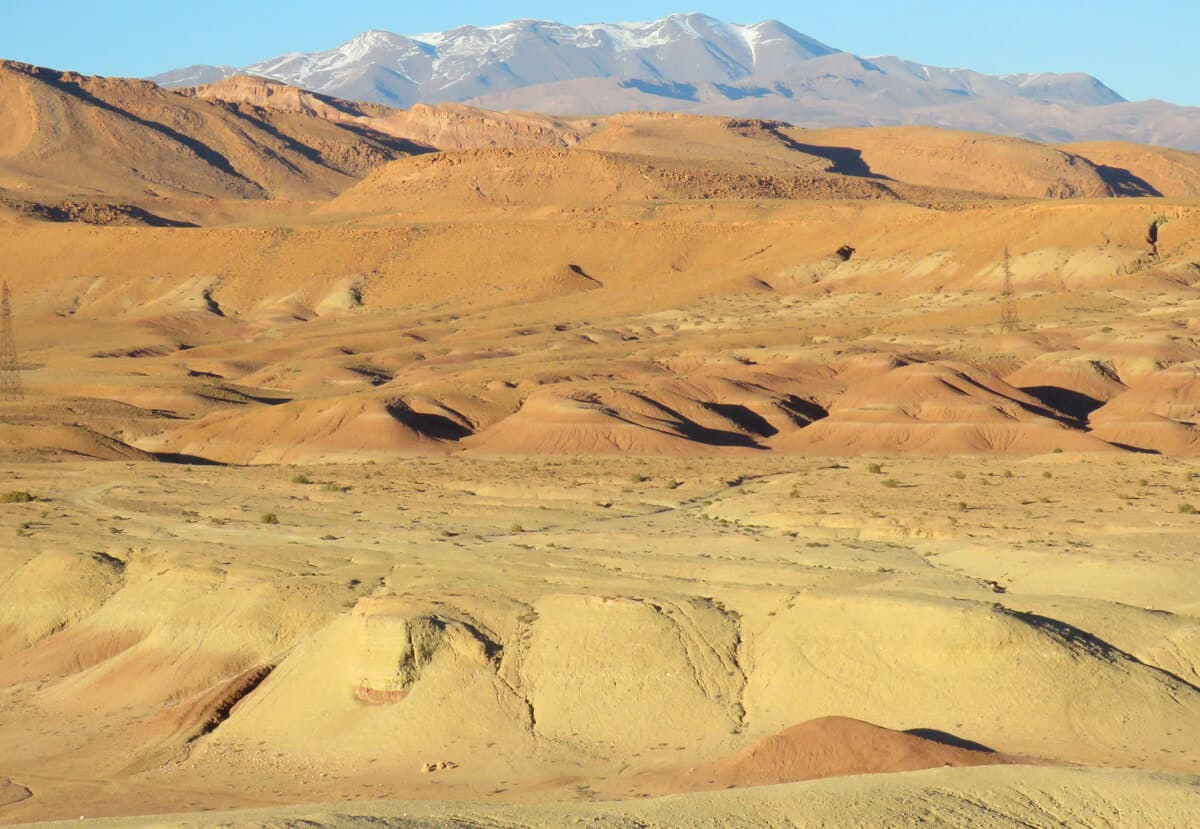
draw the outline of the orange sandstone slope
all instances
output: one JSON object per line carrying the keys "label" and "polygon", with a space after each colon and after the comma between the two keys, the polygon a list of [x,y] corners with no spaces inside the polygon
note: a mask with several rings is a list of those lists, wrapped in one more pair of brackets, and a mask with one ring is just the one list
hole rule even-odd
{"label": "orange sandstone slope", "polygon": [[952,131],[928,127],[886,127],[878,128],[787,130],[786,135],[802,146],[821,148],[838,163],[838,169],[849,174],[873,174],[914,184],[955,188],[975,192],[1029,198],[1090,198],[1148,194],[1124,188],[1085,157],[1031,141],[1003,136]]}
{"label": "orange sandstone slope", "polygon": [[492,112],[455,104],[434,106],[419,104],[408,110],[398,110],[384,106],[345,101],[265,78],[250,76],[236,76],[203,86],[174,90],[178,94],[231,107],[240,111],[307,116],[329,121],[349,129],[381,134],[413,142],[417,146],[442,150],[503,146],[573,146],[598,123],[590,119],[553,117],[530,113]]}
{"label": "orange sandstone slope", "polygon": [[[1033,199],[1103,198],[1159,195],[1137,171],[1143,169],[1157,181],[1163,177],[1152,167],[1159,157],[1130,158],[1132,170],[1093,162],[1080,154],[1020,139],[926,128],[877,128],[846,130],[801,130],[776,122],[652,113],[623,114],[546,133],[546,142],[514,137],[506,125],[493,127],[485,113],[475,112],[476,132],[495,130],[497,152],[478,138],[437,147],[469,151],[452,158],[407,159],[378,169],[366,183],[339,199],[334,209],[387,209],[381,191],[396,190],[395,182],[419,182],[449,206],[569,205],[617,200],[706,199],[819,199],[897,198],[951,203],[978,196]],[[431,142],[447,138],[423,127],[417,120],[435,121],[449,114],[464,120],[472,115],[466,108],[429,107],[407,113],[405,128]],[[574,164],[576,179],[561,180],[563,164]],[[465,185],[437,172],[453,166]],[[1185,185],[1173,188],[1172,193],[1195,193]],[[524,185],[527,193],[511,192]]]}
{"label": "orange sandstone slope", "polygon": [[772,175],[740,170],[728,171],[680,163],[674,159],[577,149],[506,148],[471,150],[425,156],[385,165],[332,201],[327,208],[330,215],[435,210],[442,212],[495,208],[547,206],[548,199],[555,207],[573,207],[615,202],[754,199],[797,200],[897,199],[892,189],[872,180],[816,173],[799,173]]}
{"label": "orange sandstone slope", "polygon": [[309,115],[378,132],[440,150],[528,147],[572,147],[672,160],[678,165],[708,164],[725,173],[733,169],[774,174],[827,173],[1013,197],[1056,198],[1165,195],[1191,198],[1198,193],[1196,154],[1115,142],[1101,142],[1055,147],[1017,138],[922,127],[831,129],[798,129],[781,122],[672,113],[636,112],[588,119],[513,112],[492,112],[458,104],[417,105],[406,111],[336,100],[268,79],[240,76],[179,93],[229,105]]}
{"label": "orange sandstone slope", "polygon": [[[623,156],[648,157],[653,169],[686,169],[703,182],[689,197],[727,197],[729,188],[702,184],[714,175],[767,176],[763,188],[740,187],[735,197],[780,198],[842,198],[895,183],[1017,197],[1102,197],[1116,195],[1195,194],[1194,155],[1164,151],[1135,152],[1124,145],[1095,144],[1061,149],[1015,139],[923,128],[799,130],[778,122],[642,113],[594,119],[488,112],[458,105],[418,106],[406,111],[343,101],[260,78],[238,77],[194,89],[167,91],[145,81],[91,77],[3,61],[0,70],[0,197],[35,200],[48,198],[123,199],[142,205],[161,198],[272,199],[324,199],[336,194],[385,161],[420,152],[498,148],[583,148]],[[778,178],[824,174],[848,183],[816,189],[779,185]]]}
{"label": "orange sandstone slope", "polygon": [[1104,175],[1127,180],[1133,176],[1132,187],[1143,191],[1143,195],[1185,199],[1200,199],[1200,154],[1160,147],[1121,142],[1087,142],[1061,146],[1060,150],[1085,157],[1099,168]]}
{"label": "orange sandstone slope", "polygon": [[[1200,359],[1190,310],[1200,278],[1200,210],[1183,200],[1128,198],[1152,172],[1131,155],[1128,169],[1032,142],[926,129],[800,131],[776,122],[641,113],[571,120],[449,106],[393,110],[344,102],[262,79],[240,78],[175,94],[142,82],[90,78],[4,63],[0,101],[14,117],[0,122],[0,238],[18,305],[29,386],[40,394],[136,404],[119,435],[100,404],[23,425],[82,425],[120,441],[94,457],[144,450],[240,463],[308,462],[424,452],[529,453],[983,452],[1112,451],[1116,447],[1195,452],[1193,417],[1187,406],[1161,405],[1147,378],[1164,368]],[[1006,245],[1024,330],[1001,337],[995,326]],[[194,216],[211,227],[80,227],[78,223],[151,224],[139,211]],[[68,452],[66,437],[52,436],[46,451]]]}
{"label": "orange sandstone slope", "polygon": [[84,76],[10,62],[0,62],[0,194],[19,199],[124,199],[144,205],[163,198],[243,199],[324,198],[336,193],[374,165],[412,151],[410,144],[367,129],[350,130],[326,119],[263,108],[243,108],[169,92],[145,81]]}
{"label": "orange sandstone slope", "polygon": [[[409,193],[394,203],[414,209],[412,220],[392,215],[297,228],[89,228],[38,223],[2,231],[18,299],[29,386],[50,394],[114,398],[184,418],[158,424],[143,422],[130,440],[143,449],[238,462],[306,461],[468,449],[473,453],[622,452],[673,454],[728,452],[920,453],[1110,451],[1113,444],[1148,449],[1141,429],[1108,437],[1093,411],[1162,366],[1200,359],[1186,327],[1195,288],[1175,281],[1164,304],[1162,274],[1195,259],[1196,209],[1171,205],[1152,258],[1146,232],[1165,207],[1132,199],[1002,203],[942,211],[897,201],[611,200],[575,210],[536,204],[534,187],[516,179],[526,205],[482,206],[473,216],[444,203],[437,218]],[[1010,244],[1023,331],[1005,338],[996,334],[1000,251]],[[465,414],[451,434],[429,426],[428,413]],[[1158,414],[1188,431],[1189,413],[1170,407]],[[563,171],[595,154],[587,150],[564,160]],[[372,402],[400,400],[422,416]],[[845,241],[857,249],[847,260],[834,252]],[[846,361],[855,352],[878,360]],[[1194,452],[1190,439],[1171,444]]]}
{"label": "orange sandstone slope", "polygon": [[175,454],[237,464],[295,463],[309,461],[353,460],[409,454],[429,454],[444,451],[443,444],[470,432],[464,426],[437,412],[417,412],[404,401],[354,398],[325,401],[299,402],[252,408],[248,411],[218,412],[158,438],[150,444]]}
{"label": "orange sandstone slope", "polygon": [[777,448],[788,451],[864,454],[885,454],[896,449],[925,454],[964,454],[974,452],[1037,454],[1056,450],[1113,451],[1110,445],[1082,432],[1064,414],[995,377],[963,365],[932,362],[902,365],[860,382],[853,382],[831,407],[828,417],[782,440]]}
{"label": "orange sandstone slope", "polygon": [[1089,421],[1098,437],[1119,445],[1136,447],[1167,454],[1195,454],[1200,448],[1200,370],[1196,362],[1175,364],[1153,373],[1133,384],[1130,389],[1114,397],[1090,414]]}

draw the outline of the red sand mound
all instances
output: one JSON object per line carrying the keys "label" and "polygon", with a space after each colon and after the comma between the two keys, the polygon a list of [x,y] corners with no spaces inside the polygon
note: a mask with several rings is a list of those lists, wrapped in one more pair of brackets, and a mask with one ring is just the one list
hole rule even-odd
{"label": "red sand mound", "polygon": [[1096,407],[1125,392],[1126,388],[1117,374],[1115,367],[1106,361],[1085,355],[1049,353],[1029,363],[1004,378],[1008,384],[1036,397],[1047,405],[1067,414],[1076,415],[1080,407]]}
{"label": "red sand mound", "polygon": [[648,398],[620,392],[606,397],[570,397],[542,391],[528,398],[518,412],[463,442],[479,453],[523,455],[534,454],[582,454],[683,455],[711,453],[719,447],[750,449],[755,447],[754,440],[744,435],[708,429],[666,406]]}
{"label": "red sand mound", "polygon": [[1121,380],[1113,363],[1096,356],[1071,352],[1051,352],[1031,361],[1004,378],[1007,383],[1042,402],[1046,407],[1062,413],[1080,422],[1086,421],[1089,415],[1107,402],[1127,391],[1127,387]]}
{"label": "red sand mound", "polygon": [[401,401],[350,398],[336,400],[304,401],[254,409],[248,412],[218,412],[152,440],[153,449],[228,463],[248,464],[317,462],[397,454],[416,454],[441,451],[443,438],[460,436],[444,434],[452,425],[443,424],[444,419],[415,412]]}
{"label": "red sand mound", "polygon": [[960,453],[989,452],[1036,454],[1059,449],[1077,451],[1111,451],[1113,447],[1065,424],[1044,403],[995,377],[960,364],[915,363],[872,374],[854,384],[831,405],[829,417],[793,434],[783,436],[772,445],[780,451],[816,451],[862,453]]}
{"label": "red sand mound", "polygon": [[1200,367],[1193,365],[1175,365],[1157,372],[1134,384],[1130,390],[1116,397],[1092,413],[1089,420],[1097,436],[1114,443],[1143,450],[1171,453],[1190,454],[1200,451],[1200,432],[1195,425],[1200,418]]}
{"label": "red sand mound", "polygon": [[17,461],[56,459],[63,460],[115,460],[138,461],[153,460],[152,456],[121,441],[80,425],[45,426],[0,424],[0,458]]}
{"label": "red sand mound", "polygon": [[639,781],[655,791],[689,791],[771,785],[838,776],[903,772],[948,766],[957,767],[1009,764],[1026,760],[988,750],[949,736],[935,738],[907,732],[896,731],[851,718],[834,716],[811,720],[765,738],[730,756],[684,769],[647,774]]}

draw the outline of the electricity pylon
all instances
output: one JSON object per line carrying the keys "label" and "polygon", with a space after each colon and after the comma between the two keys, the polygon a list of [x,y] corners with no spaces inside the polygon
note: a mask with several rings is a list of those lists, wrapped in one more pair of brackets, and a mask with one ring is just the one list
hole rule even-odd
{"label": "electricity pylon", "polygon": [[1000,325],[1002,333],[1009,333],[1017,330],[1019,324],[1014,294],[1009,250],[1006,245],[1002,263],[1003,285],[1001,297],[1000,320]]}
{"label": "electricity pylon", "polygon": [[5,282],[0,290],[0,400],[20,400],[23,396],[23,392],[12,322],[9,286]]}

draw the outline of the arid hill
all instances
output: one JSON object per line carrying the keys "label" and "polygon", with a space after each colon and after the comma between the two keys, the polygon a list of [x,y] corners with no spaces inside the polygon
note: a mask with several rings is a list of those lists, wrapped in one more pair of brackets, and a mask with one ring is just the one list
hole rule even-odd
{"label": "arid hill", "polygon": [[590,820],[664,826],[862,822],[1045,827],[1123,819],[1158,826],[1196,825],[1200,695],[1196,538],[1200,481],[1200,207],[1192,198],[1194,157],[1126,147],[1065,147],[923,128],[809,131],[775,121],[638,113],[576,120],[448,106],[389,111],[245,77],[185,92],[7,64],[0,71],[0,248],[12,306],[20,394],[0,401],[0,822],[107,817],[117,821],[363,826],[382,820],[548,827]]}
{"label": "arid hill", "polygon": [[[1200,358],[1187,310],[1200,275],[1196,209],[1188,200],[1192,155],[1106,145],[1061,149],[1020,140],[929,129],[799,130],[778,122],[646,113],[570,120],[448,106],[397,110],[345,102],[260,79],[239,77],[175,94],[142,82],[84,78],[9,64],[8,106],[32,101],[7,123],[4,236],[24,353],[40,367],[27,373],[31,390],[140,407],[119,436],[99,413],[77,425],[163,455],[259,463],[416,452],[527,453],[882,453],[1195,451],[1195,422],[1181,407],[1147,398],[1145,377]],[[1006,332],[998,326],[1007,271],[1018,323]],[[44,426],[75,426],[77,421],[49,416]]]}
{"label": "arid hill", "polygon": [[[314,201],[335,195],[389,160],[428,152],[577,147],[620,156],[644,156],[655,169],[669,167],[700,182],[684,188],[685,195],[713,198],[835,198],[886,188],[930,202],[929,189],[1018,197],[1193,196],[1197,189],[1193,154],[1157,149],[1134,151],[1120,144],[1093,144],[1057,149],[1025,141],[930,129],[796,130],[778,122],[648,113],[597,118],[561,118],[519,113],[493,113],[458,105],[418,106],[406,111],[340,100],[260,78],[238,76],[204,87],[165,91],[145,81],[88,77],[4,61],[0,70],[5,82],[0,100],[5,126],[0,132],[0,196],[20,213],[51,219],[97,223],[153,223],[156,216],[204,224],[246,214],[231,201]],[[822,173],[845,181],[815,188],[780,182]],[[765,178],[760,186],[711,184],[714,176]],[[559,188],[560,198],[579,200],[576,187]],[[635,186],[621,198],[650,198]],[[640,173],[632,169],[624,178],[634,185]]]}
{"label": "arid hill", "polygon": [[799,144],[825,148],[838,170],[847,174],[876,175],[910,183],[1029,198],[1099,198],[1120,195],[1153,195],[1118,179],[1115,173],[1107,180],[1103,171],[1083,155],[1019,139],[930,128],[884,128],[866,129],[787,130],[786,135]]}
{"label": "arid hill", "polygon": [[146,81],[88,77],[9,62],[0,63],[0,114],[0,186],[16,198],[63,197],[130,200],[142,204],[159,204],[168,199],[310,199],[330,196],[371,166],[414,150],[410,144],[367,130],[347,130],[319,117],[298,118],[284,111],[220,105],[164,90]]}
{"label": "arid hill", "polygon": [[580,140],[581,135],[595,128],[595,122],[588,119],[564,119],[532,114],[490,112],[460,105],[449,104],[436,107],[418,104],[405,111],[378,105],[348,102],[259,77],[235,76],[209,85],[175,90],[179,94],[217,103],[311,116],[349,127],[384,133],[393,137],[407,139],[423,147],[449,150],[496,146],[571,146]]}
{"label": "arid hill", "polygon": [[1131,174],[1139,180],[1132,183],[1132,195],[1161,196],[1171,198],[1194,199],[1200,196],[1200,154],[1123,142],[1093,142],[1062,146],[1062,150],[1085,157],[1099,168],[1102,174],[1119,182],[1128,181]]}

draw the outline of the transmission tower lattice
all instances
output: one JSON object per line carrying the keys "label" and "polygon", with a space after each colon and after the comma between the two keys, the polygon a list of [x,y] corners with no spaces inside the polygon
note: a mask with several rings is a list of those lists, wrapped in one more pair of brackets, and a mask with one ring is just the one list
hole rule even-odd
{"label": "transmission tower lattice", "polygon": [[1002,263],[1003,285],[1001,297],[1000,322],[1001,331],[1007,333],[1015,331],[1018,326],[1018,317],[1014,294],[1009,250],[1006,246]]}
{"label": "transmission tower lattice", "polygon": [[18,400],[23,397],[23,393],[12,322],[10,292],[6,282],[0,289],[0,400]]}

